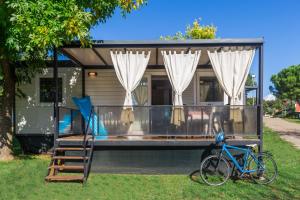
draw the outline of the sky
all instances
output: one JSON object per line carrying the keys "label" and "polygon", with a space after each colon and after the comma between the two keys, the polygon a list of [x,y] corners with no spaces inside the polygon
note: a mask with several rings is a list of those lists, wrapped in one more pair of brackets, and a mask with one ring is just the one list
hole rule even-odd
{"label": "sky", "polygon": [[[139,10],[131,13],[124,18],[117,9],[116,13],[104,24],[100,24],[93,28],[92,33],[93,39],[106,40],[143,40],[158,39],[162,35],[171,35],[179,31],[184,32],[186,26],[194,21],[194,19],[201,18],[203,23],[208,25],[212,24],[217,27],[217,38],[257,38],[263,37],[265,42],[264,49],[264,96],[269,95],[270,78],[272,74],[276,74],[281,70],[291,65],[300,64],[300,0],[148,0],[148,4]],[[253,66],[252,73],[258,72]]]}

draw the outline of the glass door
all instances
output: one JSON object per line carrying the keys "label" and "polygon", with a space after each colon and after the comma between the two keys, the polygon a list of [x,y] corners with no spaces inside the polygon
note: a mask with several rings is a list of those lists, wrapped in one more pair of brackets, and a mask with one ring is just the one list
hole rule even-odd
{"label": "glass door", "polygon": [[199,76],[198,81],[198,92],[199,96],[198,100],[198,104],[203,105],[223,105],[224,103],[224,92],[219,83],[216,77],[212,76]]}
{"label": "glass door", "polygon": [[169,80],[167,76],[152,76],[152,86],[151,91],[152,101],[152,105],[172,105],[172,87]]}
{"label": "glass door", "polygon": [[172,87],[168,78],[165,74],[160,76],[152,76],[151,79],[151,104],[153,105],[151,108],[151,133],[154,134],[162,135],[167,133],[168,131],[168,125],[171,119],[172,107],[168,105],[172,105],[172,98],[173,96],[172,91]]}

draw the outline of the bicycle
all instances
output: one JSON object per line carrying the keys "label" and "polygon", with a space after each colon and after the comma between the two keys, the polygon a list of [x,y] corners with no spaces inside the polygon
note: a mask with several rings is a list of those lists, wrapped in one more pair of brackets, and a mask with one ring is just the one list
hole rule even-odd
{"label": "bicycle", "polygon": [[[274,160],[272,155],[268,152],[260,153],[256,155],[253,147],[248,145],[248,148],[243,148],[226,144],[226,138],[222,130],[222,132],[216,135],[216,144],[222,144],[221,152],[217,155],[211,155],[207,157],[201,162],[200,167],[200,175],[202,180],[207,184],[213,186],[218,186],[224,184],[229,178],[233,174],[232,165],[236,168],[241,177],[249,176],[255,182],[261,184],[268,184],[272,182],[276,179],[278,172],[276,163]],[[232,149],[236,151],[243,153],[242,160],[237,160],[232,154],[229,150]]]}

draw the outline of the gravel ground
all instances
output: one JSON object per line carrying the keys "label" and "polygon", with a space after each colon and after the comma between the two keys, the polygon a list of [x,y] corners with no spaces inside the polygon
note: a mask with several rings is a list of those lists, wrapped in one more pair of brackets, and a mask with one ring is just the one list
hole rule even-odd
{"label": "gravel ground", "polygon": [[281,138],[293,144],[296,148],[300,149],[300,124],[289,122],[283,119],[279,118],[264,118],[264,123],[266,126],[279,133]]}

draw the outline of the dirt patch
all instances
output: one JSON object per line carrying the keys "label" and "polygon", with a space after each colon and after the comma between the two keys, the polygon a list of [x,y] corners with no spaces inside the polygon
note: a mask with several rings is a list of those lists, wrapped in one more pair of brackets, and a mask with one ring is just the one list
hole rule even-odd
{"label": "dirt patch", "polygon": [[264,123],[266,126],[279,133],[281,138],[293,144],[296,148],[300,149],[300,124],[289,122],[280,118],[264,118]]}

